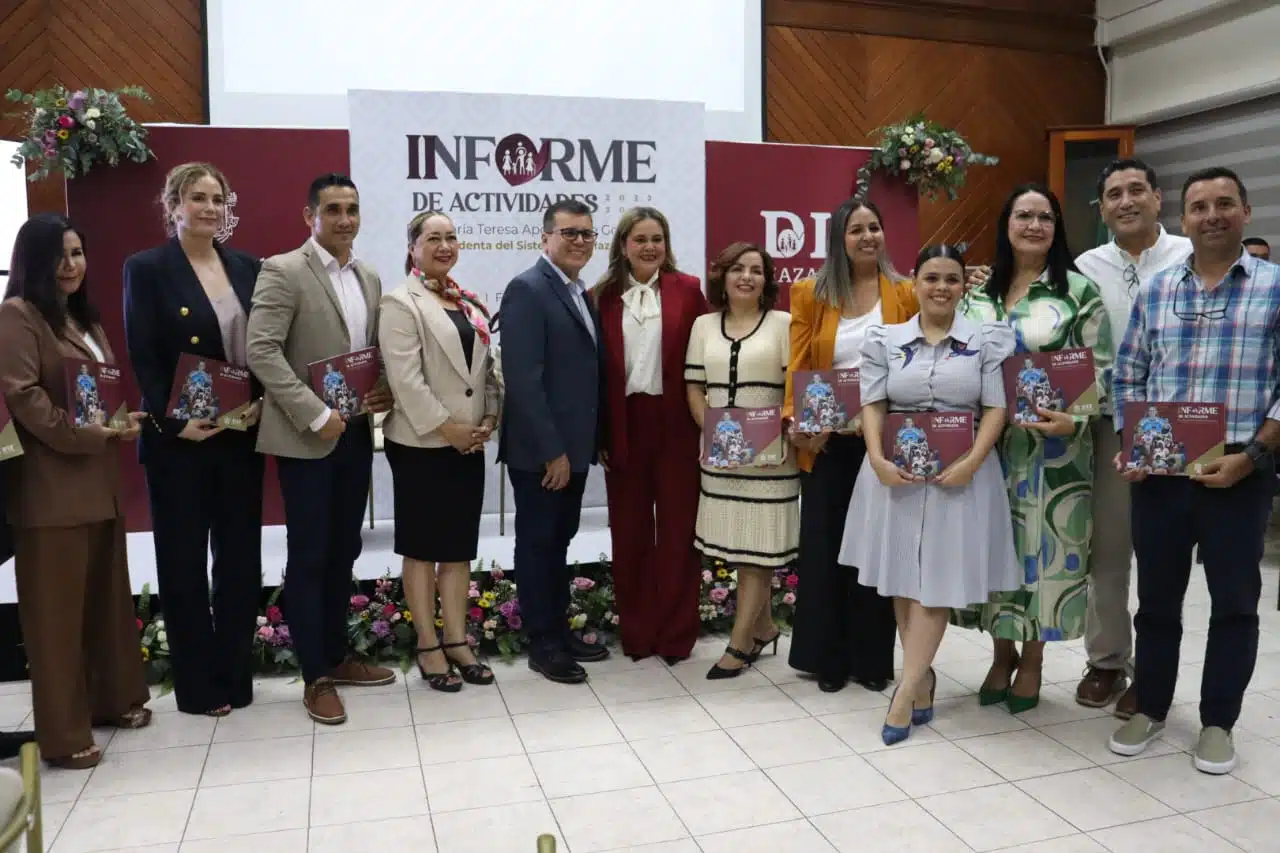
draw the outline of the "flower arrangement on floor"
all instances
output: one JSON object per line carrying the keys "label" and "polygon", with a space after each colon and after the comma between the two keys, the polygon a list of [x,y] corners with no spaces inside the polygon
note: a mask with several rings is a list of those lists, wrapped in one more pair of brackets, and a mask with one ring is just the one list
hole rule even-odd
{"label": "flower arrangement on floor", "polygon": [[[349,600],[347,624],[351,650],[362,657],[396,665],[405,672],[413,665],[420,622],[406,605],[399,580],[386,575],[361,591],[358,585]],[[479,652],[510,659],[521,653],[526,646],[515,582],[493,563],[486,569],[478,562],[471,578],[466,625],[467,641]],[[615,611],[612,577],[608,562],[602,557],[599,563],[577,567],[570,584],[569,628],[587,642],[614,642],[620,619]],[[292,673],[300,670],[285,612],[277,605],[284,584],[274,590],[258,618],[254,639],[254,653],[258,669],[265,673]],[[704,633],[725,633],[731,630],[736,607],[737,574],[720,561],[708,562],[702,573],[700,612]],[[150,587],[145,585],[137,606],[141,653],[151,683],[166,684],[170,675],[169,646],[162,613],[154,612]],[[774,618],[783,629],[789,629],[794,613],[799,578],[791,568],[774,571],[772,603]],[[435,632],[443,628],[443,620],[438,612],[433,617]]]}
{"label": "flower arrangement on floor", "polygon": [[57,172],[68,178],[80,177],[102,161],[113,167],[125,159],[141,163],[155,156],[145,142],[147,131],[127,114],[122,98],[129,97],[144,101],[151,100],[150,95],[140,87],[127,87],[112,91],[94,88],[71,91],[61,85],[27,94],[15,89],[7,91],[6,99],[26,106],[28,126],[25,137],[11,161],[18,167],[29,161],[36,166],[27,179],[35,182]]}
{"label": "flower arrangement on floor", "polygon": [[959,133],[929,120],[921,113],[899,123],[880,128],[874,133],[880,140],[869,160],[859,169],[857,195],[866,196],[873,171],[878,169],[892,176],[900,176],[933,201],[943,193],[953,201],[965,183],[967,167],[977,165],[995,165],[1000,161],[997,157],[976,153]]}

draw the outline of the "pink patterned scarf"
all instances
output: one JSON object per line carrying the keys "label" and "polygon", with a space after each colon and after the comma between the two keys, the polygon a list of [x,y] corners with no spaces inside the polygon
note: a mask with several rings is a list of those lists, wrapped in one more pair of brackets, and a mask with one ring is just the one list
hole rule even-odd
{"label": "pink patterned scarf", "polygon": [[438,280],[431,278],[415,267],[411,272],[424,286],[460,308],[483,344],[488,347],[490,340],[488,313],[479,297],[474,293],[463,289],[449,276],[442,285]]}

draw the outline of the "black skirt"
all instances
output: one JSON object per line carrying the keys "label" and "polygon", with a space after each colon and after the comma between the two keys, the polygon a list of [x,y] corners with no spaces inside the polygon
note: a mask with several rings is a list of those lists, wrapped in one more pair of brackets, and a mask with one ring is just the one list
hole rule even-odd
{"label": "black skirt", "polygon": [[401,445],[386,438],[384,450],[393,475],[395,529],[394,550],[400,556],[427,562],[469,562],[476,560],[485,481],[485,453],[462,454],[452,447],[424,448]]}

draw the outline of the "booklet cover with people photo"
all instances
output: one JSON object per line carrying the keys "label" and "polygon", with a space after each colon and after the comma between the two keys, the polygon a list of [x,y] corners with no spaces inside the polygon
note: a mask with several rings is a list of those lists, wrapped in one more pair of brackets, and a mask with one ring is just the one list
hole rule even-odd
{"label": "booklet cover with people photo", "polygon": [[782,428],[781,407],[776,406],[757,408],[707,408],[704,415],[701,462],[707,468],[726,469],[780,465],[786,459],[786,445]]}
{"label": "booklet cover with people photo", "polygon": [[10,414],[4,401],[3,395],[0,395],[0,461],[14,458],[23,454],[23,450]]}
{"label": "booklet cover with people photo", "polygon": [[92,360],[72,359],[64,359],[64,367],[70,416],[74,426],[81,427],[96,424],[110,428],[123,430],[132,427],[125,402],[121,368]]}
{"label": "booklet cover with people photo", "polygon": [[1124,410],[1124,438],[1122,456],[1126,470],[1142,470],[1149,474],[1183,476],[1201,473],[1205,465],[1222,457],[1225,453],[1226,413],[1224,404],[1179,402],[1163,403],[1133,402],[1126,404]]}
{"label": "booklet cover with people photo", "polygon": [[827,432],[850,433],[860,408],[860,372],[857,368],[846,369],[814,370],[796,371],[793,376],[793,391],[796,403],[794,427],[797,432],[812,434]]}
{"label": "booklet cover with people photo", "polygon": [[1037,408],[1079,416],[1092,416],[1100,413],[1099,397],[1092,351],[1087,348],[1069,348],[1051,352],[1017,353],[1004,361],[1003,370],[1009,421],[1014,424],[1043,422],[1043,418],[1037,412]]}
{"label": "booklet cover with people photo", "polygon": [[882,437],[882,450],[896,466],[912,476],[931,479],[940,474],[970,450],[974,442],[974,415],[967,412],[915,412],[911,413],[890,413],[885,416]]}
{"label": "booklet cover with people photo", "polygon": [[313,389],[325,404],[332,410],[345,417],[355,416],[366,412],[363,402],[364,398],[377,384],[381,371],[381,363],[378,347],[369,347],[308,364]]}
{"label": "booklet cover with people photo", "polygon": [[166,414],[171,418],[179,420],[205,420],[214,422],[217,426],[235,430],[246,430],[251,426],[247,418],[252,401],[252,391],[249,370],[215,359],[183,353],[180,357],[175,372],[175,378]]}

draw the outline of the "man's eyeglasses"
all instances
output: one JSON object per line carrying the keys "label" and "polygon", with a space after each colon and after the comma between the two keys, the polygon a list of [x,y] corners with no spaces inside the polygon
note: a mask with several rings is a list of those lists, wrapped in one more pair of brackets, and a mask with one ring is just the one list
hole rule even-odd
{"label": "man's eyeglasses", "polygon": [[1225,320],[1227,313],[1227,307],[1225,306],[1202,311],[1189,310],[1185,311],[1179,309],[1181,292],[1185,284],[1187,291],[1187,300],[1191,307],[1195,308],[1195,299],[1194,284],[1189,284],[1190,272],[1181,278],[1175,286],[1172,311],[1177,319],[1187,322],[1198,322],[1199,320],[1216,321]]}
{"label": "man's eyeglasses", "polygon": [[598,235],[597,231],[593,229],[562,228],[554,229],[547,233],[557,233],[565,240],[571,242],[575,242],[579,240],[586,242],[594,241]]}
{"label": "man's eyeglasses", "polygon": [[1124,270],[1123,275],[1123,280],[1129,295],[1133,295],[1140,284],[1140,280],[1136,269],[1136,265],[1132,264],[1128,264]]}

